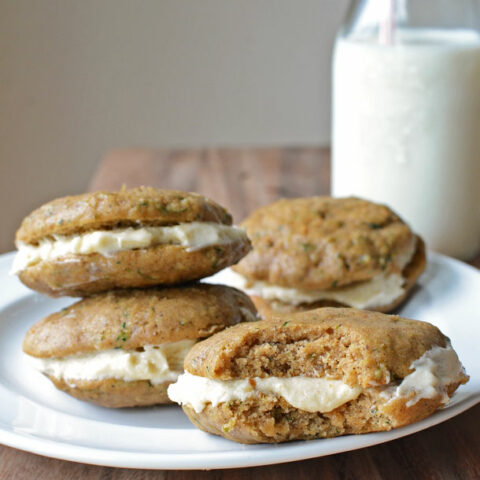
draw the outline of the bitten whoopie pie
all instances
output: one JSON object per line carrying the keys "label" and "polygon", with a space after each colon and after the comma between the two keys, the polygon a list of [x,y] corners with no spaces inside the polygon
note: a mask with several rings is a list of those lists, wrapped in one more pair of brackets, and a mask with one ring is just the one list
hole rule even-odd
{"label": "bitten whoopie pie", "polygon": [[426,265],[424,242],[388,207],[357,198],[310,197],[306,198],[284,199],[255,211],[242,223],[253,243],[253,249],[233,270],[239,274],[235,280],[235,286],[244,289],[251,295],[259,310],[264,313],[298,311],[327,306],[347,306],[384,312],[392,311],[404,300]]}
{"label": "bitten whoopie pie", "polygon": [[115,192],[98,192],[56,199],[40,207],[25,218],[16,235],[17,254],[11,272],[17,274],[22,282],[33,289],[51,296],[84,296],[116,288],[134,288],[177,284],[206,277],[240,260],[252,247],[244,230],[232,226],[232,217],[223,207],[197,194],[143,187]]}
{"label": "bitten whoopie pie", "polygon": [[183,371],[183,361],[186,354],[196,342],[232,325],[256,319],[256,310],[249,298],[242,292],[226,286],[206,284],[194,284],[181,287],[121,290],[91,296],[47,317],[31,327],[24,340],[23,349],[35,367],[42,372],[60,389],[79,399],[89,401],[107,407],[123,407],[144,406],[169,402],[166,389]]}
{"label": "bitten whoopie pie", "polygon": [[388,430],[414,422],[428,416],[448,401],[460,384],[469,381],[447,337],[431,324],[384,314],[348,308],[322,308],[236,326],[225,330],[194,346],[185,359],[185,373],[167,390],[171,399],[180,404],[193,423],[202,430],[242,443],[282,442]]}

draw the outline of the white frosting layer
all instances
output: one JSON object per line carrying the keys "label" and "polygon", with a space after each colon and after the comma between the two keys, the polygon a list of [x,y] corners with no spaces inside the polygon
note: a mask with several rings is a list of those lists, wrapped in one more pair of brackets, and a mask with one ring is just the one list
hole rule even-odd
{"label": "white frosting layer", "polygon": [[259,281],[255,282],[250,282],[240,275],[235,274],[235,285],[234,285],[250,294],[259,296],[267,300],[278,300],[289,304],[298,305],[304,303],[311,303],[322,300],[332,300],[358,309],[370,308],[390,304],[402,295],[405,291],[403,287],[405,279],[399,274],[392,274],[388,275],[382,274],[378,275],[371,280],[363,282],[359,282],[348,286],[323,290],[304,290],[278,286]]}
{"label": "white frosting layer", "polygon": [[[251,281],[232,271],[232,285],[247,292],[251,295],[256,295],[270,301],[276,300],[293,305],[298,305],[304,303],[312,303],[323,300],[334,301],[355,308],[362,309],[388,305],[396,300],[405,293],[404,284],[406,279],[400,274],[380,274],[368,281],[353,283],[355,284],[324,290],[306,290],[275,285],[260,281]],[[399,254],[393,256],[392,261],[400,272],[408,265],[413,257],[417,246],[417,238],[413,236],[407,247]]]}
{"label": "white frosting layer", "polygon": [[275,377],[259,378],[224,381],[208,379],[204,377],[196,376],[186,372],[178,378],[177,382],[169,386],[168,391],[169,398],[176,403],[190,405],[197,413],[202,411],[209,402],[213,406],[232,400],[244,400],[258,392],[282,397],[294,407],[311,412],[328,412],[357,397],[361,391],[361,387],[351,387],[339,380],[332,380],[324,378],[313,378],[300,376],[279,378]]}
{"label": "white frosting layer", "polygon": [[31,265],[41,261],[46,261],[70,254],[83,254],[98,253],[107,256],[123,250],[146,248],[156,245],[166,244],[179,245],[190,251],[201,249],[208,246],[228,244],[246,239],[246,234],[244,230],[237,227],[214,223],[200,222],[191,222],[172,226],[143,226],[109,230],[100,230],[71,236],[53,235],[53,238],[44,238],[36,245],[20,243],[13,264],[11,273],[16,274]]}
{"label": "white frosting layer", "polygon": [[29,360],[35,368],[44,373],[59,379],[64,379],[68,384],[68,380],[97,380],[113,378],[125,381],[148,380],[154,384],[162,383],[168,381],[176,380],[183,371],[183,359],[194,344],[196,340],[183,340],[176,342],[171,342],[155,346],[144,346],[143,351],[115,349],[58,358],[37,358],[29,356]]}
{"label": "white frosting layer", "polygon": [[[333,380],[325,378],[313,378],[301,376],[293,377],[272,377],[221,381],[193,375],[186,372],[179,376],[177,382],[169,386],[168,391],[169,398],[176,403],[189,405],[198,413],[202,411],[208,403],[214,406],[233,400],[244,400],[258,392],[269,394],[284,398],[289,404],[299,409],[311,412],[328,412],[356,398],[365,390],[358,386],[352,387],[339,380]],[[447,403],[449,398],[445,388],[450,384],[455,383],[464,378],[464,370],[454,350],[449,345],[445,348],[434,347],[412,363],[411,368],[415,370],[397,386],[391,386],[384,389],[380,395],[388,401],[400,398],[410,397],[414,393],[413,397],[408,400],[407,406],[414,405],[420,398],[432,398],[442,395],[442,403]],[[380,387],[371,387],[367,390]]]}
{"label": "white frosting layer", "polygon": [[446,348],[436,346],[426,352],[418,359],[413,362],[410,367],[414,371],[403,379],[399,386],[389,388],[381,394],[391,401],[400,398],[410,397],[413,392],[413,397],[407,402],[407,406],[411,406],[423,398],[430,399],[440,395],[442,398],[442,403],[446,403],[450,400],[446,390],[447,385],[460,381],[465,375],[464,370],[455,352],[449,344]]}

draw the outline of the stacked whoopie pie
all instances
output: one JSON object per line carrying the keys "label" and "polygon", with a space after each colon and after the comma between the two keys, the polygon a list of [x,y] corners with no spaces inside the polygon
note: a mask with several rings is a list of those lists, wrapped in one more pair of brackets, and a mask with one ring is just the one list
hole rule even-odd
{"label": "stacked whoopie pie", "polygon": [[46,295],[87,297],[70,306],[45,318],[30,328],[24,340],[24,351],[39,370],[52,380],[56,387],[78,398],[109,407],[141,406],[170,402],[165,390],[183,371],[183,358],[197,341],[235,324],[256,319],[256,308],[245,294],[228,286],[200,284],[195,282],[239,261],[252,247],[244,230],[232,226],[232,217],[222,206],[198,194],[141,187],[117,192],[97,192],[57,199],[40,207],[25,218],[16,235],[17,254],[11,269],[25,285]]}

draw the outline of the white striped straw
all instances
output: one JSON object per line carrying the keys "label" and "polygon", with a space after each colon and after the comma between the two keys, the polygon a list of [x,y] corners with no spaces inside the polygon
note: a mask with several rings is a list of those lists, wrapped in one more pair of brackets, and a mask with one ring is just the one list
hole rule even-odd
{"label": "white striped straw", "polygon": [[385,14],[379,25],[379,43],[385,45],[392,45],[395,41],[395,18],[396,0],[383,0],[387,3],[387,7],[385,11]]}

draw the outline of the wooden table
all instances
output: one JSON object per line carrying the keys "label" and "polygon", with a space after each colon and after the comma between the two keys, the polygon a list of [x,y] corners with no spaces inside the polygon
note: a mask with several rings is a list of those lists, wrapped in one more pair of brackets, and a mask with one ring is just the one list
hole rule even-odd
{"label": "wooden table", "polygon": [[[71,479],[123,479],[127,480],[154,479],[244,479],[248,478],[303,479],[317,478],[340,479],[480,479],[480,404],[468,411],[437,426],[410,436],[377,446],[316,459],[279,465],[242,469],[215,471],[151,471],[127,470],[86,465],[51,459],[0,446],[0,479],[46,479],[50,480]],[[91,182],[90,189],[117,189],[124,184],[128,187],[144,184],[200,192],[216,200],[230,209],[238,222],[257,206],[267,204],[280,197],[306,196],[313,194],[327,194],[329,190],[329,154],[327,150],[314,148],[277,148],[273,149],[220,149],[161,151],[139,150],[124,150],[111,152],[101,163]],[[472,263],[480,268],[480,255]]]}

